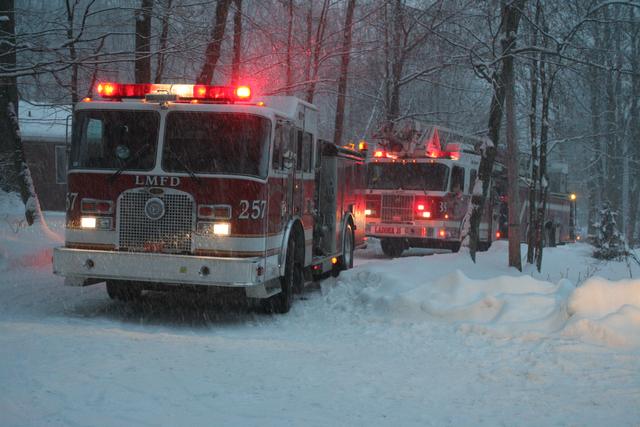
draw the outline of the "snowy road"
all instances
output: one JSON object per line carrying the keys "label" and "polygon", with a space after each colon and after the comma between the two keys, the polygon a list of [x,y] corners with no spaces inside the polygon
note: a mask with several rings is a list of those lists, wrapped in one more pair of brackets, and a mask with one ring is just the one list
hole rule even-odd
{"label": "snowy road", "polygon": [[[138,305],[109,301],[103,284],[81,289],[64,287],[61,279],[51,275],[47,257],[47,244],[24,230],[19,238],[2,235],[5,268],[0,272],[0,426],[239,425],[383,426],[426,425],[638,425],[640,421],[640,350],[634,346],[609,346],[568,332],[563,319],[556,319],[563,287],[554,284],[564,276],[575,282],[597,270],[611,279],[623,279],[625,266],[587,265],[583,247],[551,249],[547,255],[566,264],[551,267],[541,278],[552,283],[517,277],[518,273],[502,267],[507,257],[499,248],[484,256],[484,268],[475,268],[459,254],[427,255],[419,250],[397,260],[384,260],[373,246],[357,253],[357,268],[305,292],[288,315],[271,316],[201,300],[189,294],[148,294]],[[464,286],[484,286],[482,280],[489,278],[493,287],[511,279],[531,288],[501,299],[505,289],[468,305],[460,299],[469,293]],[[545,313],[528,313],[530,320],[513,322],[485,321],[494,304],[501,304],[500,316],[504,321],[518,301]],[[415,283],[427,283],[430,292],[461,276],[455,293],[431,294],[428,308]],[[36,254],[29,259],[9,255],[13,251]],[[453,299],[447,307],[442,299],[446,295]],[[542,324],[551,326],[543,333]]]}

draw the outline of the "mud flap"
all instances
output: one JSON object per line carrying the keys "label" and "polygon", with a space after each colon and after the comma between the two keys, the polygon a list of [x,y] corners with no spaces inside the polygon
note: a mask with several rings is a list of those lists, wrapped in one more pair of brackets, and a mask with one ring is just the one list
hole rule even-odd
{"label": "mud flap", "polygon": [[280,282],[279,278],[277,279],[271,280],[264,284],[260,284],[253,286],[245,288],[245,294],[247,298],[263,299],[268,298],[279,293],[281,290]]}
{"label": "mud flap", "polygon": [[82,277],[65,277],[64,284],[65,286],[80,287],[89,286],[95,284],[101,283],[105,281],[105,279],[84,278]]}

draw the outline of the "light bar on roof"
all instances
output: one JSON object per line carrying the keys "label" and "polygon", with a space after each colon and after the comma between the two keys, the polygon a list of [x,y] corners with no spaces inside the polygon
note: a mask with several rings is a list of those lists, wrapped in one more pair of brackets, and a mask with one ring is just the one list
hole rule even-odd
{"label": "light bar on roof", "polygon": [[251,89],[247,86],[239,86],[235,87],[229,86],[198,85],[186,84],[177,84],[121,83],[103,82],[98,84],[97,91],[100,97],[107,99],[138,98],[144,98],[148,95],[173,95],[183,99],[193,99],[205,101],[219,101],[224,102],[247,101],[251,98]]}

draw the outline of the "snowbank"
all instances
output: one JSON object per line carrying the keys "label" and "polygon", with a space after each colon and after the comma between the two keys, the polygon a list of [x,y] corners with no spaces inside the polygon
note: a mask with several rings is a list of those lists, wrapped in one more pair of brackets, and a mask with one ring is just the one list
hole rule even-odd
{"label": "snowbank", "polygon": [[567,300],[574,288],[573,284],[566,279],[560,280],[558,284],[537,280],[529,276],[516,277],[500,276],[489,279],[475,280],[469,278],[460,270],[433,281],[425,280],[418,283],[413,283],[402,280],[402,275],[371,273],[361,271],[348,274],[344,279],[358,302],[367,307],[377,315],[388,318],[415,321],[439,319],[460,324],[463,331],[474,331],[490,333],[503,337],[512,337],[523,334],[545,335],[560,330],[568,318],[567,309]]}
{"label": "snowbank", "polygon": [[[420,322],[436,319],[458,325],[458,329],[464,333],[478,333],[509,339],[515,338],[534,339],[552,335],[577,338],[587,342],[611,346],[640,347],[640,281],[625,281],[613,282],[599,277],[590,279],[577,288],[573,282],[564,277],[569,268],[576,270],[576,277],[582,277],[598,269],[592,266],[585,266],[585,255],[581,255],[581,264],[569,262],[576,252],[573,247],[557,248],[548,251],[547,256],[553,255],[545,275],[560,277],[555,283],[519,273],[515,270],[497,266],[506,262],[506,247],[497,244],[493,250],[480,255],[478,264],[470,263],[467,254],[441,254],[430,256],[403,258],[383,263],[367,263],[354,270],[341,274],[340,281],[346,286],[326,287],[328,302],[334,306],[347,307],[343,299],[349,299],[372,315],[392,321]],[[586,268],[584,272],[577,271],[580,264]]]}
{"label": "snowbank", "polygon": [[56,212],[48,212],[46,216],[49,227],[44,227],[40,222],[28,227],[24,215],[25,207],[17,193],[7,193],[0,190],[0,272],[13,269],[30,267],[51,268],[52,247],[59,246],[63,241],[64,213]]}
{"label": "snowbank", "polygon": [[625,280],[613,282],[597,277],[587,281],[570,296],[568,307],[568,312],[572,316],[564,331],[564,335],[577,336],[586,341],[610,346],[629,347],[640,347],[640,280]]}

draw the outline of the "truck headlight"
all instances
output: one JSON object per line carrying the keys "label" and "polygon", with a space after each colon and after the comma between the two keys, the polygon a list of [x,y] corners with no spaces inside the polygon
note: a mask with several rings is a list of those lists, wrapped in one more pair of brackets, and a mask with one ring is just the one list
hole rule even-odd
{"label": "truck headlight", "polygon": [[81,217],[81,228],[94,229],[96,228],[96,217]]}
{"label": "truck headlight", "polygon": [[230,233],[230,224],[226,222],[222,223],[214,223],[213,226],[213,234],[215,235],[224,236],[228,236]]}
{"label": "truck headlight", "polygon": [[112,227],[112,218],[108,217],[92,217],[87,216],[81,217],[80,224],[82,229],[91,229],[110,230]]}
{"label": "truck headlight", "polygon": [[208,235],[222,236],[226,236],[230,235],[230,223],[226,222],[206,222],[202,221],[197,223],[197,230],[199,234]]}

